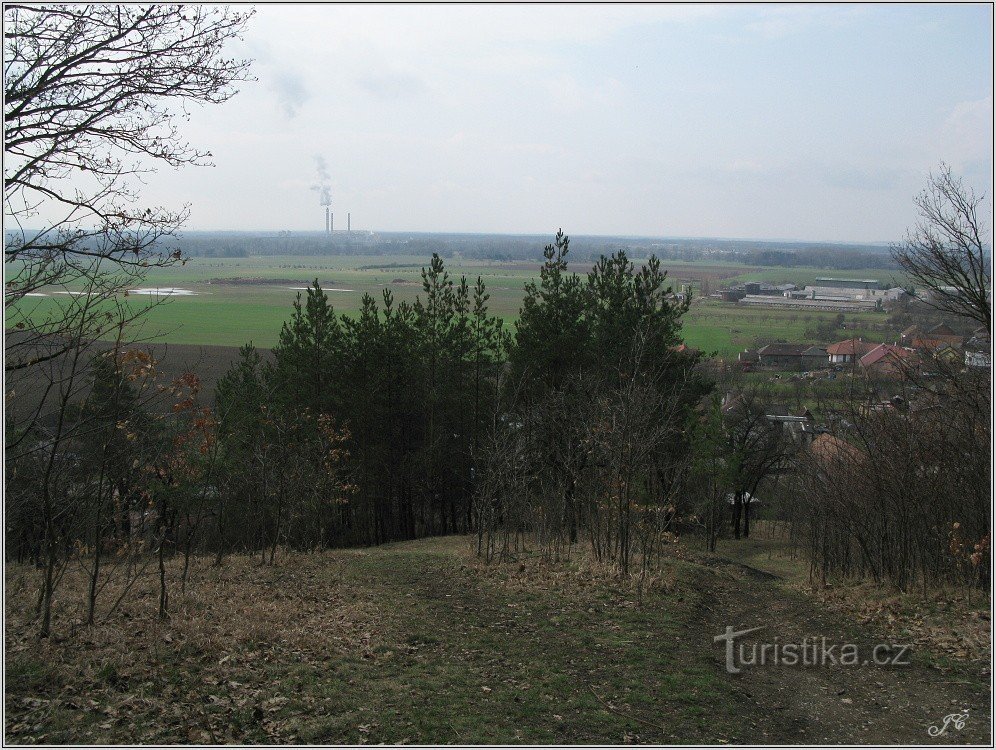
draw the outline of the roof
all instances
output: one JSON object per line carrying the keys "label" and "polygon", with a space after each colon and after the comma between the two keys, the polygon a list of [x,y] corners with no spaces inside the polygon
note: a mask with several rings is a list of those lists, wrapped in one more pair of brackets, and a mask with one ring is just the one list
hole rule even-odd
{"label": "roof", "polygon": [[906,337],[916,335],[920,333],[918,326],[914,324],[910,326],[901,332],[901,337]]}
{"label": "roof", "polygon": [[771,403],[765,409],[765,416],[794,416],[788,405],[783,403]]}
{"label": "roof", "polygon": [[828,433],[822,433],[813,439],[810,448],[813,455],[818,459],[824,461],[837,461],[848,460],[856,462],[861,460],[865,456],[860,449],[840,438]]}
{"label": "roof", "polygon": [[956,336],[957,334],[947,325],[942,323],[930,329],[927,333],[936,336]]}
{"label": "roof", "polygon": [[911,347],[918,349],[939,350],[945,347],[951,347],[953,343],[949,338],[915,337],[911,343]]}
{"label": "roof", "polygon": [[762,356],[799,356],[806,350],[812,346],[808,344],[802,344],[777,342],[764,346],[758,350],[758,354]]}
{"label": "roof", "polygon": [[856,355],[860,356],[868,353],[875,349],[877,345],[870,342],[865,342],[860,339],[849,339],[832,344],[826,348],[828,355]]}
{"label": "roof", "polygon": [[740,394],[732,394],[727,394],[721,407],[721,413],[728,414],[737,410],[742,406],[742,402]]}
{"label": "roof", "polygon": [[864,367],[870,367],[883,362],[897,362],[907,358],[913,353],[908,350],[898,346],[887,344],[880,344],[870,352],[861,357],[860,364]]}
{"label": "roof", "polygon": [[979,353],[983,352],[988,353],[991,349],[991,344],[989,334],[985,329],[981,329],[981,333],[977,332],[964,346],[965,350]]}
{"label": "roof", "polygon": [[814,345],[805,349],[802,353],[803,356],[814,356],[827,357],[827,348]]}

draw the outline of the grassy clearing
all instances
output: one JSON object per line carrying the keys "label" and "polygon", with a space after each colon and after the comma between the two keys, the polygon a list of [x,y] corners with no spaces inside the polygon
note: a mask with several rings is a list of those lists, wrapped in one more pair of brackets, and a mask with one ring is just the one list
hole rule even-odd
{"label": "grassy clearing", "polygon": [[637,604],[634,591],[578,563],[546,564],[530,554],[503,568],[481,569],[466,538],[448,538],[371,549],[287,556],[275,567],[260,567],[257,560],[234,556],[219,570],[200,560],[186,596],[176,595],[171,621],[155,622],[156,597],[151,576],[112,622],[89,629],[79,625],[71,609],[83,594],[78,581],[67,581],[60,595],[57,637],[39,646],[30,636],[31,571],[8,568],[7,673],[7,741],[47,743],[305,742],[312,743],[525,743],[712,742],[734,738],[741,702],[714,663],[709,642],[688,635],[699,604],[692,568],[678,564]]}

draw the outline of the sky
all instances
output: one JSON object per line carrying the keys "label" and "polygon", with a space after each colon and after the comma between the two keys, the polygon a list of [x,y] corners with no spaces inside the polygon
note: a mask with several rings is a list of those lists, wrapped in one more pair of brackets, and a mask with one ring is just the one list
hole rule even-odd
{"label": "sky", "polygon": [[212,151],[214,167],[163,169],[146,179],[142,198],[170,206],[191,203],[190,229],[320,230],[325,212],[311,188],[318,182],[317,156],[328,165],[337,228],[351,211],[353,229],[551,234],[681,236],[864,242],[895,242],[916,219],[913,199],[942,160],[979,191],[990,192],[993,166],[992,5],[684,6],[380,6],[262,5],[233,53],[253,58],[256,81],[242,84],[240,94],[222,106],[194,107],[182,131],[193,144]]}

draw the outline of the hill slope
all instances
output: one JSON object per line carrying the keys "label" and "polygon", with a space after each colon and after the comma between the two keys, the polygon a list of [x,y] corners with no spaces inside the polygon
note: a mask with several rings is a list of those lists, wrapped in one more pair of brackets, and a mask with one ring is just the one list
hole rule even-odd
{"label": "hill slope", "polygon": [[[38,645],[29,624],[35,575],[29,570],[8,565],[6,738],[8,742],[79,743],[624,743],[808,743],[930,743],[927,728],[957,709],[969,708],[970,720],[934,742],[988,742],[988,689],[977,667],[963,665],[942,673],[916,654],[909,668],[842,667],[746,668],[735,676],[725,672],[723,646],[712,641],[728,625],[740,628],[763,625],[783,642],[820,634],[835,642],[876,643],[875,635],[820,609],[804,595],[789,592],[770,574],[720,558],[676,560],[640,597],[635,587],[592,573],[576,562],[544,564],[536,555],[521,554],[515,562],[484,569],[473,556],[469,538],[449,537],[360,550],[278,556],[276,566],[260,566],[258,558],[231,557],[219,568],[197,559],[186,594],[173,590],[173,618],[163,625],[154,620],[158,598],[151,573],[108,623],[90,629],[75,625],[69,613],[83,592],[67,572],[52,641]],[[104,611],[116,597],[113,584],[104,595]]]}

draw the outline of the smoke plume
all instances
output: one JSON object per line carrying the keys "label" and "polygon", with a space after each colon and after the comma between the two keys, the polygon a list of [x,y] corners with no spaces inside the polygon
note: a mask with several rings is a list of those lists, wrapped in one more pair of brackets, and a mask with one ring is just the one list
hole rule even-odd
{"label": "smoke plume", "polygon": [[318,184],[312,186],[311,189],[319,194],[319,205],[324,206],[330,206],[332,202],[332,196],[330,183],[331,179],[328,170],[327,164],[324,158],[320,155],[315,155],[315,159],[318,176]]}

